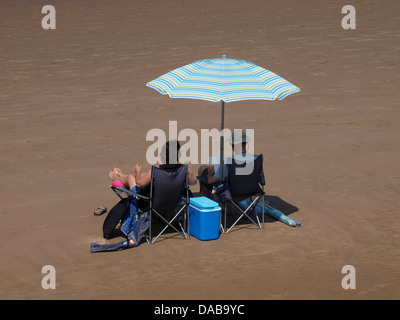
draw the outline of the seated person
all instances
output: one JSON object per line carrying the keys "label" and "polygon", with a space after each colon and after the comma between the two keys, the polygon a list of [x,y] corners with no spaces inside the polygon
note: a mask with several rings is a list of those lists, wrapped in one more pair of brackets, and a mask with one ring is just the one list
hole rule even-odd
{"label": "seated person", "polygon": [[[136,164],[134,168],[134,174],[125,174],[118,167],[114,167],[109,173],[109,178],[114,182],[121,183],[125,188],[130,190],[135,193],[139,193],[138,188],[142,189],[149,186],[151,181],[151,169],[145,172],[141,172],[141,165]],[[138,206],[138,202],[136,198],[132,196],[129,196],[130,208],[129,212],[122,219],[121,231],[126,235],[135,228],[138,217],[137,212]],[[175,170],[183,165],[179,163],[171,163],[170,151],[172,142],[168,141],[164,146],[162,151],[161,160],[163,164],[155,166],[167,171],[170,170]],[[195,185],[197,182],[197,178],[188,167],[188,181],[190,185]],[[178,141],[176,141],[177,151],[176,149],[177,155],[175,159],[179,159],[179,153],[180,145]]]}
{"label": "seated person", "polygon": [[[228,168],[227,169],[227,164],[232,163],[232,158],[238,163],[249,163],[255,160],[259,156],[247,152],[248,148],[248,143],[252,141],[243,130],[233,130],[231,137],[226,141],[231,144],[234,154],[232,157],[227,159],[224,164],[223,176],[221,180],[221,169],[219,163],[217,164],[204,165],[199,167],[198,172],[200,183],[200,191],[202,195],[212,199],[212,194],[213,186],[217,184],[221,181],[225,181]],[[264,213],[269,215],[280,221],[281,221],[290,226],[296,227],[302,225],[301,223],[288,217],[280,211],[270,206],[264,204]],[[246,209],[252,202],[250,198],[248,198],[236,203],[243,209]],[[261,203],[257,203],[253,211],[252,210],[253,215],[258,215],[263,213],[263,206]]]}
{"label": "seated person", "polygon": [[232,133],[231,137],[226,141],[231,145],[234,155],[229,158],[224,160],[223,176],[221,180],[221,169],[219,156],[218,158],[212,158],[212,162],[215,162],[207,166],[207,165],[200,166],[198,170],[198,174],[200,178],[200,191],[203,195],[207,197],[212,198],[212,192],[213,186],[221,181],[225,181],[227,173],[227,165],[231,163],[233,159],[238,163],[242,163],[244,162],[249,163],[255,160],[259,156],[247,152],[251,139],[246,135],[245,131],[235,129]]}
{"label": "seated person", "polygon": [[[140,188],[143,188],[150,185],[151,179],[151,170],[141,173],[142,168],[140,165],[136,164],[134,168],[134,174],[127,174],[123,173],[121,169],[115,166],[109,173],[109,178],[113,181],[119,181],[129,190],[136,186]],[[169,140],[164,146],[162,151],[161,160],[163,164],[155,166],[164,170],[174,170],[183,165],[179,163],[170,163],[170,146],[171,142]],[[188,167],[188,180],[190,185],[195,185],[197,181],[196,177]],[[180,158],[179,157],[179,152],[180,146],[179,141],[176,141],[177,149],[177,155],[176,159]]]}

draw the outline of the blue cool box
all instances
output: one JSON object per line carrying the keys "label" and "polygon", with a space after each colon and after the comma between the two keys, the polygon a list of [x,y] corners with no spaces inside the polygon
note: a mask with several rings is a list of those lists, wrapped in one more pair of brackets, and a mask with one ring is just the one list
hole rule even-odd
{"label": "blue cool box", "polygon": [[206,197],[197,197],[193,198],[190,198],[189,209],[189,221],[190,235],[192,235],[200,240],[213,240],[219,238],[220,230],[220,219],[221,209],[218,203]]}

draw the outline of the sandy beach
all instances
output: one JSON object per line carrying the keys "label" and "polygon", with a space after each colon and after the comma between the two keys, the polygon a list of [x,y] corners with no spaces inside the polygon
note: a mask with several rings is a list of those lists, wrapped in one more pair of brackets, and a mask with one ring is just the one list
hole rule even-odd
{"label": "sandy beach", "polygon": [[[243,299],[346,299],[400,299],[399,205],[400,201],[400,90],[400,2],[391,0],[352,2],[337,0],[226,1],[164,0],[138,1],[116,0],[22,1],[0,0],[0,226],[1,230],[0,299]],[[109,187],[108,172],[114,165],[129,173],[137,162],[145,169],[151,169],[144,154],[152,142],[146,141],[146,133],[153,128],[168,129],[168,121],[177,121],[179,129],[220,128],[220,104],[200,100],[172,99],[146,87],[146,83],[169,71],[200,59],[223,56],[247,60],[276,73],[301,88],[301,92],[289,96],[281,101],[246,101],[226,103],[225,127],[255,130],[255,151],[264,155],[264,170],[267,178],[266,193],[272,199],[279,199],[298,209],[289,216],[304,223],[302,228],[292,228],[268,217],[263,231],[250,227],[223,234],[215,241],[172,238],[151,245],[144,243],[135,248],[113,253],[90,253],[90,242],[115,243],[123,238],[102,239],[102,226],[105,216],[95,217],[92,212],[101,205],[110,208],[119,200]],[[341,7],[352,3],[356,9],[357,29],[343,30]],[[56,10],[56,30],[42,29],[42,6],[52,4]],[[44,290],[41,285],[44,265],[53,265],[56,271],[56,290]],[[342,267],[350,264],[356,269],[356,289],[344,290]],[[199,164],[189,164],[196,173]],[[200,191],[197,184],[191,190]]]}

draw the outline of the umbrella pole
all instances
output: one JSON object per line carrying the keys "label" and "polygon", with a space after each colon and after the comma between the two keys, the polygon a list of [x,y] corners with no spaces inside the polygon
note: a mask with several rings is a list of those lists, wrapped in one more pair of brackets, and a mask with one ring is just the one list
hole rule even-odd
{"label": "umbrella pole", "polygon": [[[224,102],[225,101],[221,100],[221,125],[220,144],[220,172],[221,176],[220,177],[220,181],[223,182],[222,177],[223,179],[224,164],[223,166],[224,158],[224,133],[223,135],[224,129]],[[225,203],[224,206],[224,222],[222,230],[224,234],[226,231],[226,223],[227,207],[227,203]]]}
{"label": "umbrella pole", "polygon": [[221,128],[220,147],[220,173],[221,171],[220,181],[222,182],[224,168],[223,164],[224,160],[223,153],[224,155],[224,138],[223,134],[224,128],[224,102],[225,101],[221,100],[222,103],[221,108]]}

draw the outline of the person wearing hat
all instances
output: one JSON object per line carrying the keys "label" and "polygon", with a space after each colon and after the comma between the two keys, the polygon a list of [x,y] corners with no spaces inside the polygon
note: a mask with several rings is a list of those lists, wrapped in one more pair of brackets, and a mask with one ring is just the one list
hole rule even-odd
{"label": "person wearing hat", "polygon": [[199,166],[198,172],[200,184],[200,192],[205,196],[212,199],[212,190],[214,185],[225,180],[227,172],[227,164],[232,163],[233,158],[238,163],[251,163],[259,156],[248,152],[251,146],[252,140],[243,129],[234,129],[227,141],[232,146],[233,156],[224,160],[224,165],[223,176],[221,180],[221,173],[220,156],[210,158],[211,164]]}
{"label": "person wearing hat", "polygon": [[[225,180],[227,169],[227,164],[232,163],[232,159],[234,159],[236,163],[251,163],[259,156],[248,152],[248,150],[252,141],[247,135],[245,131],[235,129],[231,135],[227,142],[231,144],[234,155],[226,160],[224,163],[223,177],[222,181]],[[219,158],[212,158],[214,159],[218,159],[215,163],[207,166],[200,166],[199,169],[200,191],[202,195],[212,199],[212,192],[213,186],[219,183],[220,181],[221,172],[219,162]],[[258,203],[253,211],[254,216],[264,213],[292,227],[298,227],[302,226],[302,223],[287,216],[277,209],[270,206],[264,206],[260,203]],[[236,203],[243,209],[248,208],[251,204],[251,199],[247,198]],[[253,166],[247,164],[244,168],[250,169],[249,174],[252,172]]]}

